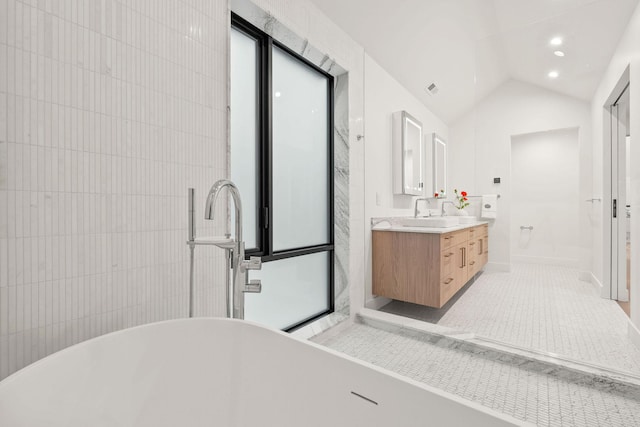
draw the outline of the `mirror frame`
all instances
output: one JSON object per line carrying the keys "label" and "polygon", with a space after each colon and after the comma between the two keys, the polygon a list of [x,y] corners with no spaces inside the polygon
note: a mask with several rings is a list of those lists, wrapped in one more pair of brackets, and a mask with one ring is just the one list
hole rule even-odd
{"label": "mirror frame", "polygon": [[[424,189],[425,162],[423,158],[425,149],[424,144],[424,130],[421,122],[409,114],[405,111],[399,111],[392,114],[393,122],[392,154],[393,160],[393,190],[394,194],[417,196],[423,195]],[[411,161],[410,170],[418,170],[418,182],[407,182],[408,161]],[[409,132],[406,130],[408,125],[414,126],[418,131],[419,135],[417,140],[409,141]],[[418,153],[410,159],[407,158],[408,148],[411,145],[418,147]]]}
{"label": "mirror frame", "polygon": [[[439,194],[438,198],[445,198],[447,195],[447,143],[442,137],[435,133],[432,133],[432,154],[433,158],[432,162],[433,172],[433,188],[432,195],[436,193]],[[443,183],[438,183],[438,173],[439,169],[438,160],[438,150],[440,147],[443,152],[444,164],[441,166],[443,170]],[[445,190],[442,192],[439,190]]]}

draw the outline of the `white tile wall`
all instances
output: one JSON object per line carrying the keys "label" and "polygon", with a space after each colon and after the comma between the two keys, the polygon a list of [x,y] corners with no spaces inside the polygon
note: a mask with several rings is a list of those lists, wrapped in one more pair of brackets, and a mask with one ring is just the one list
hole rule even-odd
{"label": "white tile wall", "polygon": [[[196,187],[199,233],[222,233],[227,224],[205,224],[202,215],[205,193],[215,180],[226,176],[228,2],[220,0],[0,0],[0,379],[43,356],[83,340],[115,330],[154,321],[186,316],[187,309],[188,269],[186,188]],[[224,253],[218,249],[197,249],[197,314],[223,315]]]}

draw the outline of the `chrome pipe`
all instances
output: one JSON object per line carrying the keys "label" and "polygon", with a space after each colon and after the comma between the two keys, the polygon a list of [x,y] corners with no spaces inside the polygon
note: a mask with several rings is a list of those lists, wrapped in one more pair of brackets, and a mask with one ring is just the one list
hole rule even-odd
{"label": "chrome pipe", "polygon": [[189,288],[189,298],[188,317],[192,319],[194,310],[194,255],[195,243],[195,205],[194,198],[195,188],[188,188],[188,244],[190,248],[190,265]]}
{"label": "chrome pipe", "polygon": [[195,188],[188,188],[188,217],[189,221],[188,226],[188,241],[194,241],[196,236],[195,233],[195,200],[194,202]]}
{"label": "chrome pipe", "polygon": [[192,318],[194,314],[194,252],[195,246],[190,245],[190,268],[189,291],[189,307],[188,318]]}
{"label": "chrome pipe", "polygon": [[231,270],[233,259],[233,249],[225,249],[226,259],[226,278],[225,294],[226,310],[226,314],[227,318],[232,318],[233,314],[232,308],[233,306],[232,294],[231,289],[232,289],[231,276]]}

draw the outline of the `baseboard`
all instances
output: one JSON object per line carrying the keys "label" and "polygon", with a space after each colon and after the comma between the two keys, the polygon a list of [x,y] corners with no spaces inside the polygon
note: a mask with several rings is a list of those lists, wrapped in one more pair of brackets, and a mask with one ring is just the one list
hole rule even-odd
{"label": "baseboard", "polygon": [[511,261],[516,263],[535,264],[542,264],[560,266],[575,268],[579,267],[579,260],[561,258],[543,257],[530,256],[516,255],[511,255]]}
{"label": "baseboard", "polygon": [[640,349],[640,331],[629,319],[628,324],[628,336],[631,341],[635,344],[638,349]]}
{"label": "baseboard", "polygon": [[593,272],[589,273],[590,277],[588,281],[590,281],[596,290],[600,295],[602,295],[603,287],[603,285],[593,273],[591,273]]}
{"label": "baseboard", "polygon": [[366,301],[365,306],[367,308],[374,310],[378,310],[392,301],[393,300],[385,297],[378,296],[374,296],[373,298]]}
{"label": "baseboard", "polygon": [[508,263],[501,263],[489,262],[485,265],[484,270],[486,272],[510,272],[511,270],[511,265]]}

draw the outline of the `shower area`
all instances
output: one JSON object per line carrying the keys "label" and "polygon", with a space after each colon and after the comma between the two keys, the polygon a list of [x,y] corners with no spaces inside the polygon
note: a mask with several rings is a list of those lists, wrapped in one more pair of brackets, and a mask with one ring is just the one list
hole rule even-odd
{"label": "shower area", "polygon": [[580,248],[579,211],[580,207],[579,188],[579,128],[567,128],[511,136],[511,167],[512,189],[511,228],[511,262],[556,265],[574,268],[578,268]]}

